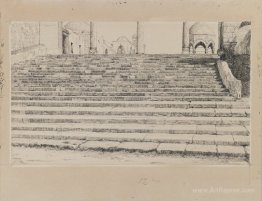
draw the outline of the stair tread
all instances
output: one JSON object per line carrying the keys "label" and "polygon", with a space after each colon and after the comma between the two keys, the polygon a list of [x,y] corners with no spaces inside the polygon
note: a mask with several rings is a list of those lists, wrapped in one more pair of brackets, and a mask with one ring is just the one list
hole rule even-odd
{"label": "stair tread", "polygon": [[32,128],[36,127],[41,128],[41,127],[48,128],[86,128],[95,129],[93,128],[102,129],[114,129],[131,130],[142,129],[147,130],[145,129],[152,130],[175,130],[188,131],[192,133],[197,132],[197,130],[210,130],[214,132],[215,133],[223,133],[223,131],[230,131],[234,132],[239,131],[246,133],[248,133],[248,130],[244,127],[246,126],[238,125],[195,125],[189,124],[181,125],[183,124],[171,125],[162,125],[160,128],[159,125],[141,124],[134,124],[134,123],[126,125],[106,123],[102,124],[99,123],[90,125],[81,123],[76,123],[64,126],[63,126],[59,123],[50,123],[46,124],[32,123],[28,124],[20,123],[13,122],[12,127],[28,128]]}
{"label": "stair tread", "polygon": [[[110,112],[127,112],[138,113],[149,112],[154,113],[158,112],[177,113],[215,113],[213,114],[220,113],[246,113],[250,111],[247,109],[227,109],[207,108],[158,108],[152,107],[136,108],[126,107],[128,108],[122,107],[103,107],[101,110],[101,107],[95,107],[81,108],[81,110],[76,110],[76,108],[63,108],[57,107],[54,107],[50,108],[42,108],[42,111],[78,111],[82,112],[87,111]],[[34,109],[41,112],[41,108],[35,107],[30,107],[30,110]],[[12,110],[19,109],[19,107],[12,107]],[[28,108],[25,108],[24,111],[28,110]],[[24,108],[20,108],[21,110]]]}
{"label": "stair tread", "polygon": [[88,141],[78,140],[72,140],[68,141],[62,140],[53,140],[43,139],[39,141],[39,139],[22,139],[14,138],[12,144],[15,144],[31,146],[53,146],[58,147],[62,149],[67,148],[73,149],[86,150],[90,149],[95,150],[111,151],[113,150],[136,151],[147,152],[152,151],[156,151],[159,153],[163,153],[170,152],[174,153],[195,154],[205,154],[222,155],[231,156],[244,157],[249,154],[248,149],[241,145],[236,145],[228,144],[230,145],[218,144],[195,144],[193,143],[189,144],[184,142],[178,143],[157,142],[133,141],[122,141],[122,142],[110,140],[103,140],[89,139]]}
{"label": "stair tread", "polygon": [[157,134],[129,133],[106,133],[74,132],[59,133],[50,131],[46,134],[34,131],[28,131],[26,132],[15,132],[11,135],[13,139],[19,139],[24,138],[29,139],[47,139],[56,140],[65,139],[100,140],[120,141],[153,142],[183,143],[200,144],[214,144],[219,145],[223,144],[238,145],[248,145],[250,136],[226,135],[222,135],[200,134],[175,134],[177,135],[171,134]]}
{"label": "stair tread", "polygon": [[249,109],[249,105],[244,101],[235,101],[237,102],[229,101],[162,101],[164,100],[158,101],[127,101],[129,102],[123,101],[102,101],[104,102],[98,101],[82,101],[78,100],[64,101],[62,102],[55,100],[42,101],[30,100],[25,101],[21,100],[12,100],[12,109],[16,103],[16,105],[22,104],[25,105],[30,105],[30,108],[41,108],[40,106],[42,105],[48,108],[48,105],[52,107],[61,107],[65,108],[70,106],[75,108],[80,107],[80,108],[84,106],[87,107],[97,107],[95,106],[104,107],[109,107],[107,106],[116,107],[126,107],[124,106],[133,107],[152,107],[156,108],[161,107],[161,108],[165,107],[172,108],[172,106],[177,107],[182,107],[186,108],[191,107],[196,107],[200,108],[204,107],[211,108],[242,108]]}

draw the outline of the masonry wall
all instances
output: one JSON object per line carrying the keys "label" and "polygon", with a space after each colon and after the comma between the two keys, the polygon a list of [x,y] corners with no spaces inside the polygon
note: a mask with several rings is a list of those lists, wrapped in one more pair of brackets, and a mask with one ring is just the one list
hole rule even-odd
{"label": "masonry wall", "polygon": [[239,80],[241,80],[242,86],[242,95],[243,97],[251,95],[250,94],[250,55],[233,55],[231,65],[231,69],[234,76]]}
{"label": "masonry wall", "polygon": [[[226,54],[227,61],[232,72],[235,77],[239,80],[241,80],[242,86],[242,97],[245,97],[250,95],[250,50],[251,30],[251,26],[247,26],[239,28],[235,28],[235,26],[227,26],[226,31],[227,29],[228,35],[224,35],[227,37],[227,43],[232,42],[233,44],[230,48],[226,49]],[[235,33],[230,33],[233,32]]]}
{"label": "masonry wall", "polygon": [[234,49],[234,45],[235,45],[234,39],[241,23],[239,22],[224,22],[223,35],[223,45],[226,50],[230,50],[229,51]]}
{"label": "masonry wall", "polygon": [[17,22],[16,23],[12,23],[10,28],[11,44],[11,50],[12,52],[29,48],[34,46],[39,45],[40,41],[39,34],[39,23],[37,22],[25,22],[21,23]]}
{"label": "masonry wall", "polygon": [[12,60],[11,58],[11,63],[15,63],[23,60],[27,60],[40,55],[51,54],[62,54],[62,22],[15,22],[11,24],[10,31],[10,41]]}

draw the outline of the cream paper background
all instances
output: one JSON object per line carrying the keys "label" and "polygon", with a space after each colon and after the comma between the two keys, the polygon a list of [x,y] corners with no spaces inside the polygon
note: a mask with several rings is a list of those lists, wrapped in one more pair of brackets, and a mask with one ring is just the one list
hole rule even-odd
{"label": "cream paper background", "polygon": [[[5,85],[1,102],[1,122],[0,126],[1,140],[1,172],[0,201],[130,201],[220,201],[256,201],[261,200],[261,163],[262,159],[261,148],[262,120],[261,116],[262,96],[262,84],[261,80],[262,72],[262,0],[169,0],[164,1],[154,0],[143,1],[135,0],[95,0],[49,0],[0,0],[1,24],[1,36],[4,42],[4,47],[2,52],[4,59],[3,65],[5,76]],[[11,21],[24,21],[32,21],[83,20],[106,21],[134,21],[139,20],[170,21],[235,21],[250,20],[252,24],[251,83],[251,124],[252,128],[251,143],[251,166],[218,166],[190,165],[138,166],[67,166],[33,167],[11,167],[10,162],[10,74],[8,27]]]}

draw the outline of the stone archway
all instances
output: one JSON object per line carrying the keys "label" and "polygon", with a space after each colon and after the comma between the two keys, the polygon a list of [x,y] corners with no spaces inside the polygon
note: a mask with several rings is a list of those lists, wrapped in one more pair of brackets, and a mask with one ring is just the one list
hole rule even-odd
{"label": "stone archway", "polygon": [[194,47],[194,53],[197,54],[206,54],[206,44],[204,42],[200,41],[196,43]]}
{"label": "stone archway", "polygon": [[117,50],[117,54],[125,54],[125,50],[123,45],[121,44],[120,44]]}
{"label": "stone archway", "polygon": [[214,54],[214,45],[215,44],[211,43],[207,46],[207,54]]}

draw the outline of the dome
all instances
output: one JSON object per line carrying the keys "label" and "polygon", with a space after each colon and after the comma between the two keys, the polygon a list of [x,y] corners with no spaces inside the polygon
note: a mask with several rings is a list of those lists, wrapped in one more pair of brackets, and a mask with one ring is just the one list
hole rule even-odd
{"label": "dome", "polygon": [[126,42],[131,44],[131,43],[126,36],[122,36],[118,37],[115,41],[112,42],[122,43],[126,43]]}
{"label": "dome", "polygon": [[211,26],[207,25],[209,24],[201,23],[196,23],[190,28],[189,32],[191,35],[204,34],[211,35],[215,35],[215,33]]}
{"label": "dome", "polygon": [[90,27],[90,26],[89,22],[68,22],[64,27],[65,29],[70,30],[74,32],[79,34],[80,33],[85,31],[89,31]]}

